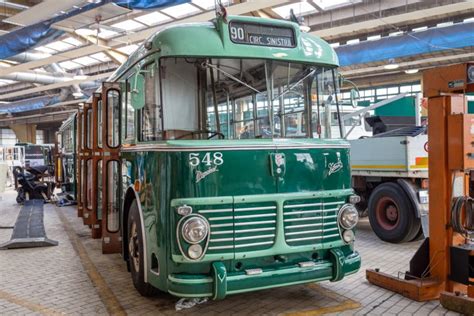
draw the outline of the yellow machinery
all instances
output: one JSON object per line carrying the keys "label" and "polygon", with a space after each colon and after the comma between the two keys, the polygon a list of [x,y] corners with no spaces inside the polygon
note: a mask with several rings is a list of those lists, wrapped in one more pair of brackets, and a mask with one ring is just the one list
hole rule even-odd
{"label": "yellow machinery", "polygon": [[418,301],[439,299],[445,308],[469,315],[474,315],[474,240],[474,158],[474,114],[468,114],[466,93],[474,91],[474,64],[461,64],[427,70],[423,74],[423,89],[424,97],[428,98],[428,113],[429,129],[428,133],[429,163],[429,236],[422,245],[410,262],[410,269],[402,279],[383,273],[378,270],[367,270],[366,275],[369,282],[391,290]]}

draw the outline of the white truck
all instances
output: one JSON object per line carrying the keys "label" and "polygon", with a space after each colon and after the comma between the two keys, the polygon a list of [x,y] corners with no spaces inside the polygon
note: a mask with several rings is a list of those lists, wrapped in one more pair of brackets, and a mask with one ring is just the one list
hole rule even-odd
{"label": "white truck", "polygon": [[384,241],[395,243],[411,241],[417,239],[423,232],[427,233],[428,193],[428,139],[425,126],[414,126],[399,129],[380,134],[367,138],[351,140],[351,161],[353,188],[361,197],[361,201],[358,206],[359,211],[364,215],[368,213],[370,224],[377,236]]}

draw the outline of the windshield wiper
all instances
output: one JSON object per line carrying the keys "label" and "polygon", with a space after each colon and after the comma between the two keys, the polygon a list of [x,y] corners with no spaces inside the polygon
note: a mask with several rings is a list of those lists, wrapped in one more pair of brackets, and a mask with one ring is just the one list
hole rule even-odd
{"label": "windshield wiper", "polygon": [[214,65],[209,63],[205,63],[204,65],[205,67],[209,67],[216,70],[220,72],[227,77],[239,83],[256,92],[257,93],[263,93],[250,85],[242,81],[236,77],[231,74],[230,74],[225,71]]}
{"label": "windshield wiper", "polygon": [[307,78],[312,75],[316,72],[316,69],[314,69],[305,76],[299,80],[291,86],[289,87],[280,94],[272,99],[272,101],[273,101],[283,96],[289,92],[296,86],[298,85]]}

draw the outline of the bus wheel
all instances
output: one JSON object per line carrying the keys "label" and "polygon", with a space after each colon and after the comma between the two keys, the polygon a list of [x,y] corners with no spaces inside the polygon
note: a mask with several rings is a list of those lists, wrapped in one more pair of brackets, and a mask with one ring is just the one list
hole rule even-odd
{"label": "bus wheel", "polygon": [[414,209],[407,195],[400,186],[394,183],[385,183],[376,187],[369,198],[369,220],[372,228],[376,235],[382,240],[387,242],[396,243],[404,242],[413,240],[419,232],[421,225],[420,219],[416,218]]}
{"label": "bus wheel", "polygon": [[152,296],[157,294],[158,290],[150,284],[144,281],[145,272],[144,269],[144,252],[143,235],[138,208],[136,200],[131,203],[128,220],[128,240],[129,262],[130,269],[133,283],[138,292],[143,296]]}

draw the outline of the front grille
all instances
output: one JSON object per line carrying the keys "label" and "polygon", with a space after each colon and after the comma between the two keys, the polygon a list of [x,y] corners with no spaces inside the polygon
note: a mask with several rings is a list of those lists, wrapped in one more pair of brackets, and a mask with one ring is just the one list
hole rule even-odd
{"label": "front grille", "polygon": [[207,254],[254,251],[270,248],[273,246],[276,234],[276,227],[277,207],[275,202],[265,202],[263,203],[239,203],[234,205],[234,209],[202,209],[197,212],[206,217],[210,223],[211,233]]}
{"label": "front grille", "polygon": [[301,246],[334,241],[340,239],[339,228],[337,222],[337,216],[339,208],[344,204],[344,201],[331,200],[298,200],[286,202],[283,207],[285,239],[288,245],[293,246]]}

